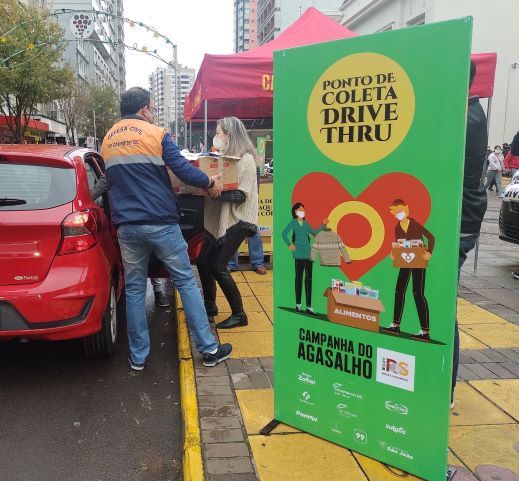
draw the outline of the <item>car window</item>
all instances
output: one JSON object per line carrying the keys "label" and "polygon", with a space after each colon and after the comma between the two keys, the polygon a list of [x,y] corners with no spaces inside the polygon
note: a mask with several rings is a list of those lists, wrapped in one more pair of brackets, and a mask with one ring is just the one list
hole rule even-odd
{"label": "car window", "polygon": [[76,179],[75,170],[71,168],[63,168],[34,165],[10,163],[0,163],[0,210],[37,210],[55,207],[72,201],[76,195]]}
{"label": "car window", "polygon": [[86,161],[85,163],[85,167],[87,175],[88,183],[90,191],[93,188],[99,177],[96,172],[94,167],[90,161]]}

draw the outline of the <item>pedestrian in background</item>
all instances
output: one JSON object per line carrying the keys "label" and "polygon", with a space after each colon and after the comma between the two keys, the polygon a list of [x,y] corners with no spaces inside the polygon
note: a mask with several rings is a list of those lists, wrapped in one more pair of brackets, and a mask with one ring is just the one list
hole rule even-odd
{"label": "pedestrian in background", "polygon": [[509,150],[505,155],[504,164],[506,169],[510,170],[512,178],[519,169],[519,132],[515,134],[513,139],[512,144]]}
{"label": "pedestrian in background", "polygon": [[150,343],[145,304],[148,262],[152,253],[163,262],[181,297],[187,321],[197,348],[203,355],[203,364],[212,367],[231,356],[232,348],[230,344],[219,345],[211,332],[201,295],[192,271],[185,242],[180,229],[177,203],[168,174],[167,167],[186,184],[205,189],[214,197],[218,197],[222,187],[220,176],[209,178],[206,174],[192,166],[180,153],[170,134],[164,129],[153,125],[155,107],[147,90],[135,87],[122,94],[120,103],[121,119],[107,132],[102,145],[102,155],[105,160],[112,222],[118,229],[117,233],[124,269],[126,296],[126,314],[130,352],[128,360],[132,370],[143,370],[150,350]]}
{"label": "pedestrian in background", "polygon": [[243,307],[241,294],[227,266],[231,258],[245,239],[257,233],[258,207],[258,192],[255,155],[255,149],[241,121],[235,117],[227,117],[218,121],[213,143],[222,154],[241,158],[237,163],[238,175],[238,189],[224,192],[220,196],[206,199],[204,214],[205,239],[197,263],[203,290],[205,306],[208,317],[215,317],[218,313],[216,302],[216,282],[220,287],[231,307],[232,315],[217,325],[218,328],[225,329],[248,325],[248,319]]}
{"label": "pedestrian in background", "polygon": [[[247,243],[250,263],[255,272],[260,275],[267,275],[267,270],[264,265],[264,256],[263,243],[260,235],[259,230],[255,234],[247,239]],[[238,263],[239,265],[238,252],[235,253],[228,264],[228,269],[232,272],[239,271]]]}
{"label": "pedestrian in background", "polygon": [[486,178],[485,189],[489,188],[495,182],[498,197],[503,199],[504,193],[502,185],[502,173],[504,169],[504,158],[501,150],[501,146],[496,145],[493,152],[489,155],[488,160],[488,169],[486,173]]}
{"label": "pedestrian in background", "polygon": [[[480,234],[481,225],[487,208],[487,196],[486,189],[481,182],[481,176],[486,157],[486,148],[488,141],[486,116],[477,96],[468,98],[466,141],[464,169],[461,224],[458,267],[461,269],[469,253],[475,246]],[[454,396],[459,360],[459,335],[458,322],[456,318],[455,327],[452,379],[451,408],[454,404]],[[469,85],[472,85],[476,72],[475,64],[471,60],[470,69],[470,78]]]}

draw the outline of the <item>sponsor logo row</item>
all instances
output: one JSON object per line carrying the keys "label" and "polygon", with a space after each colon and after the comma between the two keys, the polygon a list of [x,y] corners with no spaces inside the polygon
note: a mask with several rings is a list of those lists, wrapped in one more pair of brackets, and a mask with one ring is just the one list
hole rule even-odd
{"label": "sponsor logo row", "polygon": [[[414,392],[415,366],[415,356],[413,356],[402,353],[381,348],[377,348],[376,377],[377,382],[395,387],[401,389]],[[310,375],[306,373],[301,373],[297,376],[299,381],[308,385],[316,386],[316,380]]]}

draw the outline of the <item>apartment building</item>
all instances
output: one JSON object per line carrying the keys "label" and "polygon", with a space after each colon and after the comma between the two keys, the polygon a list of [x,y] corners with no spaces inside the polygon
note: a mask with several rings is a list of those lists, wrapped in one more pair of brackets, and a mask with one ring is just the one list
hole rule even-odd
{"label": "apartment building", "polygon": [[[519,103],[519,53],[517,49],[519,42],[519,31],[516,27],[516,20],[519,16],[519,2],[515,0],[502,0],[495,2],[483,0],[344,0],[340,8],[342,15],[341,24],[360,34],[364,34],[409,27],[468,16],[473,16],[472,53],[497,52],[497,65],[490,119],[490,129],[489,142],[493,145],[510,141],[519,128],[519,111],[516,107]],[[488,104],[486,100],[482,100],[483,107],[487,108]]]}

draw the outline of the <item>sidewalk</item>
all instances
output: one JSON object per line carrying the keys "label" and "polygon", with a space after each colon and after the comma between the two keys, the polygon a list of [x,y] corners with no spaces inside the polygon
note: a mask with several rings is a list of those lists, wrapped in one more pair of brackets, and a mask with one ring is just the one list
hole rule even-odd
{"label": "sidewalk", "polygon": [[[217,333],[221,342],[231,342],[234,347],[233,357],[217,368],[204,368],[198,355],[193,352],[203,467],[206,481],[316,481],[320,480],[375,481],[398,480],[381,463],[281,424],[270,437],[263,436],[258,433],[273,417],[273,326],[272,271],[265,277],[246,271],[233,274],[240,288],[249,318],[249,326]],[[482,232],[478,272],[473,273],[473,256],[468,259],[461,276],[459,307],[460,338],[462,352],[455,406],[451,415],[449,464],[457,467],[458,471],[454,479],[458,481],[519,481],[519,282],[511,278],[510,271],[519,266],[519,247],[499,241],[496,236],[499,201],[490,196],[488,213]],[[225,298],[219,293],[217,301],[220,311],[216,323],[228,316],[230,311]],[[407,474],[407,480],[419,479]],[[186,322],[181,311],[180,322]]]}

